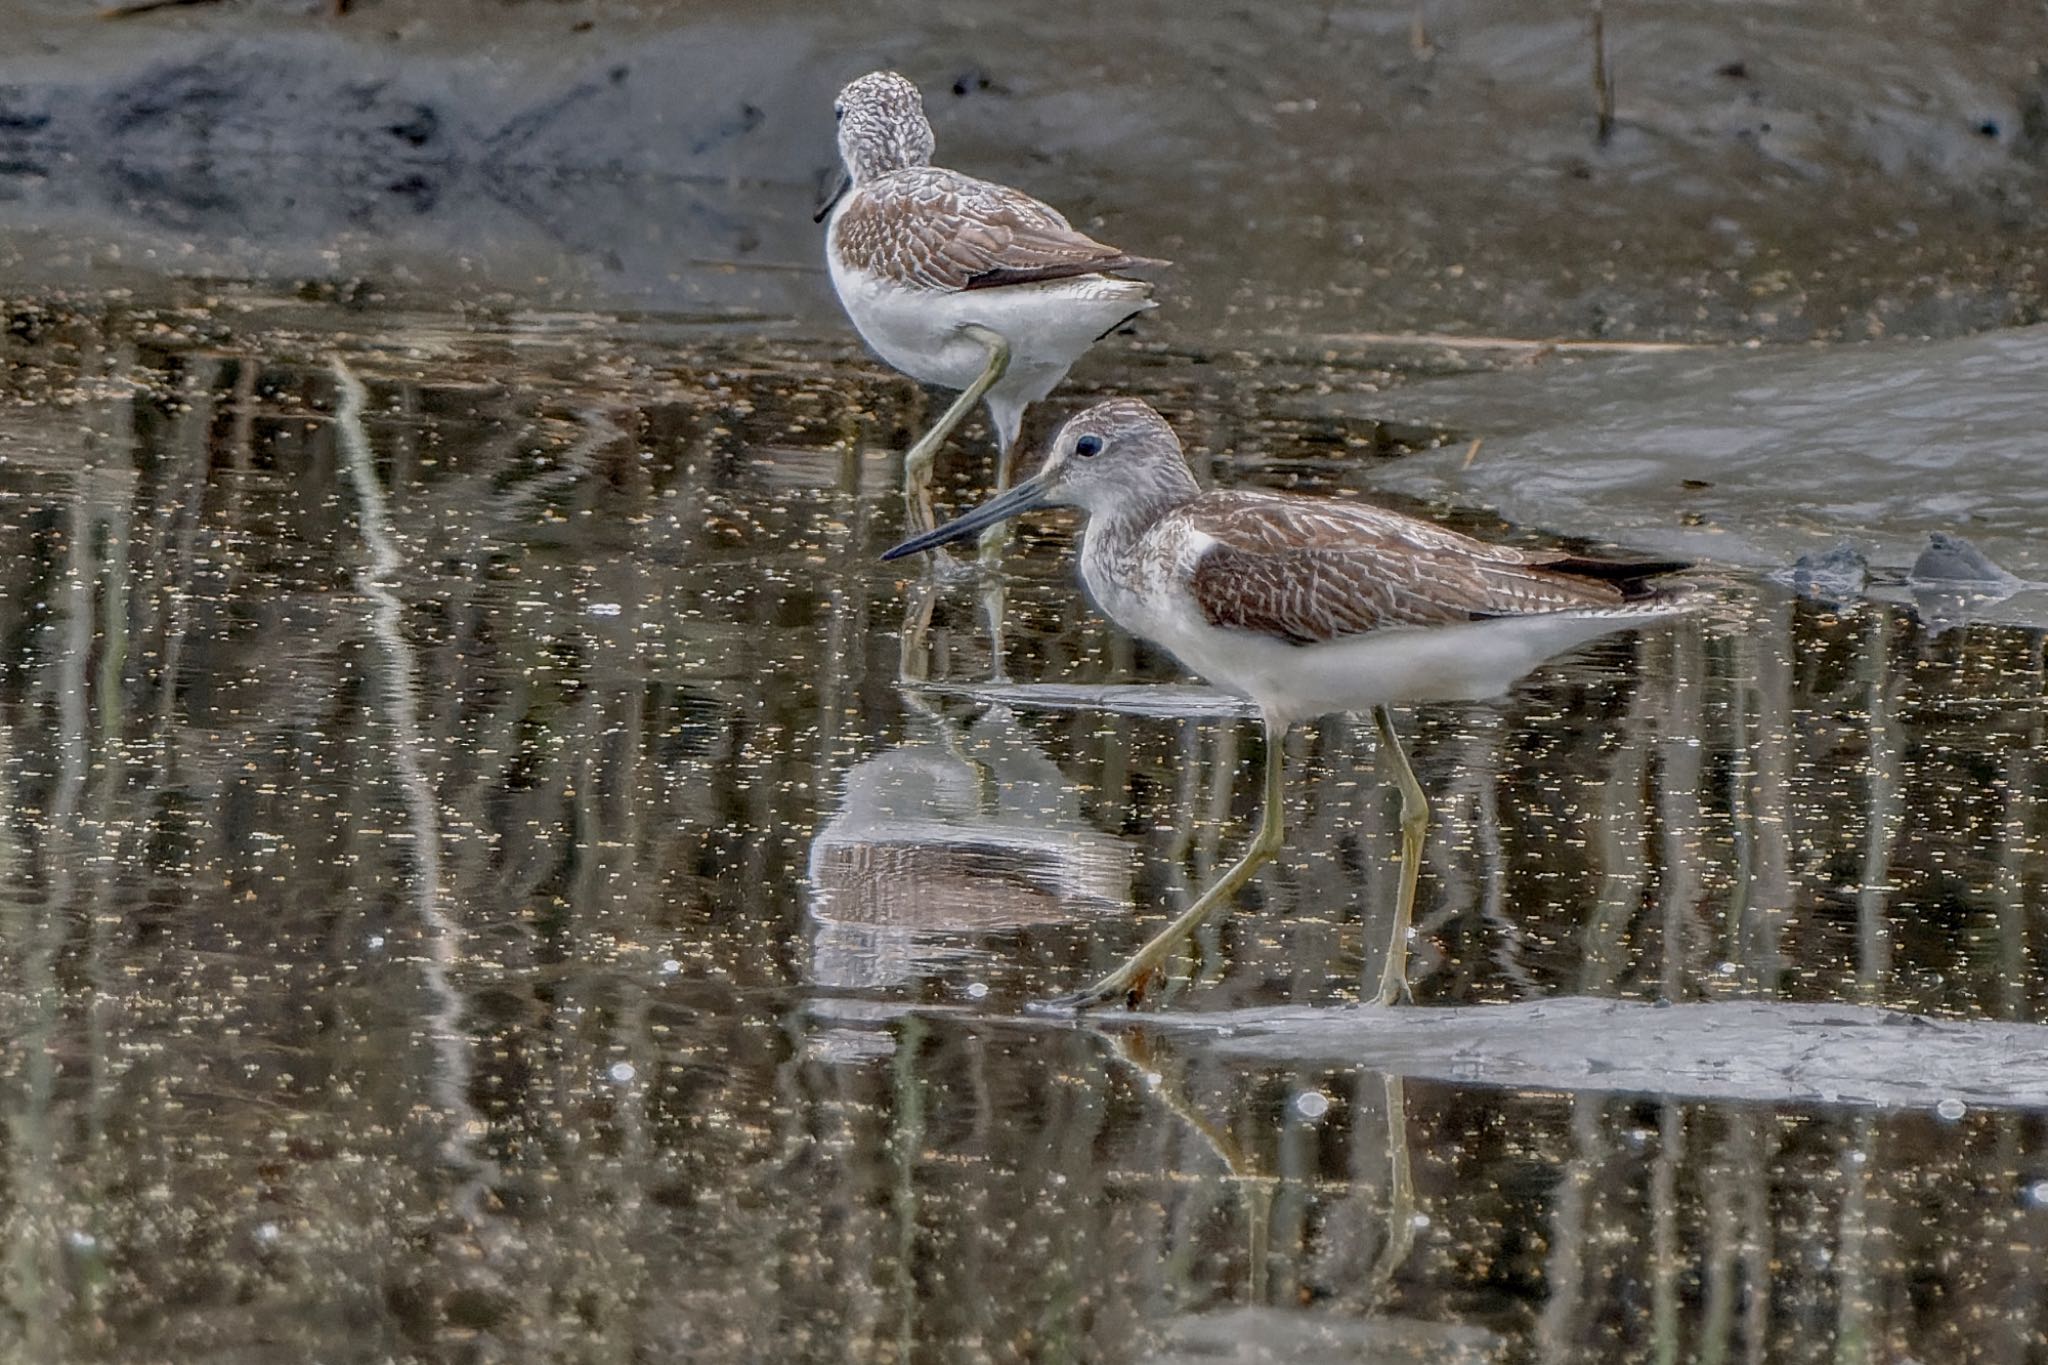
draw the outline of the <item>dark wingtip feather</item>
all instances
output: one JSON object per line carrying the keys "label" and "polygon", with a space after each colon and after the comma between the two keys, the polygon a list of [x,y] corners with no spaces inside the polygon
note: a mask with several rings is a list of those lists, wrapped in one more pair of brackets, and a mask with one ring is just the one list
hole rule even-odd
{"label": "dark wingtip feather", "polygon": [[1170,261],[1120,254],[1113,257],[1022,267],[997,267],[972,275],[963,286],[964,291],[1031,283],[1039,283],[1126,270],[1171,265]]}
{"label": "dark wingtip feather", "polygon": [[1667,591],[1650,580],[1693,568],[1691,561],[1671,560],[1616,560],[1568,555],[1542,564],[1545,570],[1610,584],[1622,591],[1625,600],[1646,599]]}

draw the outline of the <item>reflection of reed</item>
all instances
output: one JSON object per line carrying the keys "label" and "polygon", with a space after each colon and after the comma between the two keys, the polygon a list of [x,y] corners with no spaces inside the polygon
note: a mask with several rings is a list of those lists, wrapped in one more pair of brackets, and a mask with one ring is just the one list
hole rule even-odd
{"label": "reflection of reed", "polygon": [[1859,999],[1874,1002],[1884,999],[1891,961],[1888,915],[1892,852],[1897,838],[1902,793],[1900,769],[1903,743],[1896,715],[1899,680],[1885,668],[1883,614],[1873,612],[1864,643],[1862,670],[1865,674],[1867,734],[1865,835],[1857,907],[1856,987]]}
{"label": "reflection of reed", "polygon": [[1602,1156],[1600,1108],[1596,1100],[1583,1096],[1574,1098],[1570,1105],[1573,1154],[1561,1170],[1547,1231],[1549,1253],[1542,1272],[1547,1293],[1535,1332],[1536,1358],[1546,1361],[1562,1361],[1573,1356],[1582,1333],[1589,1243],[1592,1234],[1594,1186]]}
{"label": "reflection of reed", "polygon": [[1873,1251],[1879,1232],[1873,1226],[1872,1191],[1869,1167],[1875,1127],[1867,1116],[1857,1119],[1848,1135],[1849,1141],[1841,1155],[1841,1177],[1844,1185],[1834,1261],[1837,1292],[1834,1359],[1840,1365],[1864,1365],[1879,1358],[1872,1330],[1877,1307],[1872,1298],[1874,1274]]}
{"label": "reflection of reed", "polygon": [[1707,674],[1703,633],[1698,621],[1682,622],[1662,641],[1653,671],[1663,680],[1658,728],[1659,772],[1657,794],[1659,900],[1661,904],[1659,998],[1675,1002],[1690,997],[1702,972],[1695,959],[1709,938],[1700,918],[1703,898],[1702,849],[1709,828],[1704,805],[1703,691]]}
{"label": "reflection of reed", "polygon": [[1599,890],[1582,934],[1584,953],[1577,994],[1612,995],[1628,963],[1626,939],[1643,907],[1648,870],[1644,850],[1647,834],[1645,799],[1653,737],[1650,732],[1651,714],[1660,701],[1648,688],[1637,689],[1620,724],[1620,743],[1600,787],[1591,839],[1600,876]]}
{"label": "reflection of reed", "polygon": [[69,1309],[61,1236],[65,1224],[56,1125],[59,1030],[66,994],[57,975],[68,907],[74,903],[86,842],[80,824],[92,747],[88,708],[92,693],[88,671],[95,622],[92,501],[88,492],[98,480],[87,470],[72,501],[64,538],[67,550],[60,603],[62,638],[53,651],[57,665],[50,680],[56,720],[57,782],[47,813],[46,863],[38,868],[49,893],[33,913],[20,915],[12,937],[23,946],[20,981],[23,1010],[10,1032],[24,1047],[22,1094],[9,1124],[10,1145],[20,1149],[17,1227],[10,1238],[6,1264],[7,1299],[28,1325],[24,1343],[33,1355],[52,1360],[61,1354],[53,1327]]}
{"label": "reflection of reed", "polygon": [[1783,605],[1763,611],[1762,629],[1744,641],[1752,645],[1749,725],[1738,741],[1749,756],[1749,778],[1742,795],[1749,862],[1742,875],[1733,959],[1750,989],[1769,996],[1780,989],[1786,966],[1782,939],[1794,911],[1791,878],[1792,765],[1791,652],[1780,643],[1789,633]]}
{"label": "reflection of reed", "polygon": [[403,629],[401,605],[392,588],[405,566],[391,533],[391,520],[362,421],[368,397],[360,381],[338,355],[332,363],[338,398],[334,419],[345,468],[360,508],[359,523],[368,558],[357,583],[373,605],[370,628],[383,663],[381,686],[390,741],[389,756],[407,809],[414,884],[413,901],[424,954],[420,960],[422,980],[432,1007],[426,1027],[434,1058],[433,1083],[436,1100],[446,1118],[445,1159],[476,1177],[462,1196],[466,1216],[477,1217],[486,1169],[471,1150],[479,1119],[470,1098],[472,1071],[468,1039],[462,1031],[464,1004],[450,977],[461,956],[461,935],[445,903],[440,806],[420,762],[425,745],[419,722],[418,661]]}
{"label": "reflection of reed", "polygon": [[[1680,1280],[1684,1270],[1679,1241],[1679,1210],[1677,1206],[1677,1176],[1684,1154],[1685,1120],[1681,1105],[1668,1099],[1658,1105],[1659,1124],[1649,1192],[1651,1229],[1650,1274],[1652,1283],[1651,1338],[1654,1344],[1653,1359],[1660,1365],[1675,1365],[1682,1350],[1682,1329],[1679,1319]],[[1667,962],[1678,956],[1667,951]]]}
{"label": "reflection of reed", "polygon": [[[1994,841],[1996,847],[1993,898],[1997,913],[1999,952],[1993,975],[1999,995],[1997,1012],[2006,1019],[2025,1019],[2042,996],[2036,987],[2041,974],[2026,971],[2026,964],[2038,961],[2038,920],[2042,882],[2043,753],[2048,750],[2048,706],[2036,705],[2015,719],[2018,740],[2008,748],[2000,775],[2004,798]],[[2048,637],[2042,638],[2023,668],[2014,670],[2030,696],[2048,698]],[[1896,815],[1895,805],[1887,807],[1887,814]]]}
{"label": "reflection of reed", "polygon": [[[1275,1117],[1310,1071],[1186,1061],[1181,1092],[1258,1170],[1289,1175],[1262,1228],[1266,1301],[1208,1314],[1248,1284],[1246,1218],[1205,1141],[1168,1108],[1135,1095],[1088,1035],[947,1014],[881,1031],[891,1065],[835,1067],[803,1047],[808,852],[842,773],[899,713],[893,586],[870,572],[876,488],[847,473],[834,420],[852,404],[892,431],[894,391],[688,337],[621,380],[591,378],[590,351],[451,354],[424,379],[380,378],[370,413],[415,689],[416,765],[440,811],[440,911],[457,922],[478,1158],[489,1160],[500,1302],[471,1293],[469,1229],[449,1237],[449,1179],[417,1137],[443,1135],[446,1067],[421,1038],[422,967],[369,946],[421,924],[416,802],[393,782],[392,654],[360,631],[378,604],[352,591],[354,478],[324,411],[334,380],[259,337],[214,353],[152,343],[32,350],[4,338],[0,543],[16,588],[0,602],[0,1022],[7,1024],[4,1350],[25,1361],[215,1357],[249,1342],[276,1358],[625,1358],[897,1359],[989,1355],[1130,1359],[1169,1327],[1215,1317],[1209,1342],[1282,1341],[1283,1323],[1394,1313],[1495,1331],[1528,1357],[1554,1297],[1561,1355],[1600,1359],[1805,1362],[1862,1340],[1881,1358],[1956,1359],[1994,1322],[2040,1337],[2048,1227],[2031,1191],[2045,1160],[2037,1117],[1781,1116],[1755,1106],[1569,1102],[1410,1082],[1404,1102],[1416,1205],[1431,1217],[1391,1281],[1376,1287],[1390,1175],[1378,1075],[1321,1083],[1339,1099],[1319,1126]],[[1975,624],[1932,639],[1893,607],[1785,611],[1763,590],[1742,631],[1596,653],[1489,706],[1419,713],[1416,762],[1458,812],[1425,908],[1444,935],[1429,995],[1462,1001],[1574,991],[1605,876],[1594,820],[1641,869],[1637,914],[1599,940],[1619,994],[1735,993],[1768,977],[1772,896],[1779,896],[1780,993],[2033,1019],[2042,1010],[2040,636]],[[1290,808],[1301,854],[1261,881],[1273,932],[1234,933],[1217,1004],[1323,999],[1389,887],[1389,804],[1343,725],[1296,737],[1316,786]],[[1084,801],[1087,827],[1144,855],[1150,904],[1249,803],[1222,793],[1240,730],[1171,720],[1081,715],[1032,721],[1031,735]],[[1166,667],[1104,632],[1057,570],[1016,557],[1010,627],[1059,678],[1165,680]],[[78,363],[117,386],[59,408],[25,386]],[[156,319],[108,315],[78,332],[155,335]],[[1475,903],[1492,937],[1457,933]]]}

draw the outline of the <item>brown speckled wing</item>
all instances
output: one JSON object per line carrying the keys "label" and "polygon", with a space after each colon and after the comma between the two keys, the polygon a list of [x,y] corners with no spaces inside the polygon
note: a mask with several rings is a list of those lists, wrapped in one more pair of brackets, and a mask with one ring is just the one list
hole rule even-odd
{"label": "brown speckled wing", "polygon": [[913,166],[864,186],[835,223],[835,244],[845,262],[859,270],[892,276],[916,287],[952,292],[1062,279],[1164,262],[1133,256],[1076,232],[1059,212],[1021,192],[938,168]]}
{"label": "brown speckled wing", "polygon": [[1625,593],[1613,584],[1552,567],[1572,562],[1562,551],[1527,551],[1482,542],[1422,521],[1361,503],[1237,493],[1206,495],[1180,511],[1192,528],[1215,540],[1194,567],[1192,588],[1208,622],[1219,627],[1249,630],[1306,645],[1381,628],[1443,625],[1487,618],[1620,605]]}

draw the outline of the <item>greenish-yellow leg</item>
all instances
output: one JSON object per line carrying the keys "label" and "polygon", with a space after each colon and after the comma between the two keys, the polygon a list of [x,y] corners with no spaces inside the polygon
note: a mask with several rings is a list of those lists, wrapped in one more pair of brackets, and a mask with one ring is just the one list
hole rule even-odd
{"label": "greenish-yellow leg", "polygon": [[[1012,524],[1008,519],[983,530],[979,542],[979,557],[986,576],[982,605],[988,628],[992,661],[991,682],[1007,683],[1005,621],[1006,591],[999,570],[1003,551],[1009,540]],[[1014,440],[998,452],[995,493],[1008,491],[1013,481],[1015,446]]]}
{"label": "greenish-yellow leg", "polygon": [[[979,540],[979,555],[984,566],[991,568],[998,564],[1012,533],[1012,523],[1007,519],[984,529]],[[1014,472],[1015,442],[999,451],[996,472],[996,493],[1006,492],[1011,486]]]}
{"label": "greenish-yellow leg", "polygon": [[1405,973],[1408,939],[1411,929],[1420,860],[1428,824],[1429,810],[1426,796],[1393,728],[1392,719],[1386,705],[1375,706],[1373,714],[1381,744],[1382,756],[1391,767],[1401,793],[1402,870],[1393,931],[1377,997],[1378,1005],[1392,1005],[1398,999],[1411,998]]}
{"label": "greenish-yellow leg", "polygon": [[1152,975],[1187,938],[1223,906],[1252,875],[1275,855],[1282,843],[1284,820],[1282,785],[1285,726],[1266,719],[1265,791],[1261,822],[1247,851],[1188,908],[1119,968],[1081,992],[1046,1002],[1048,1008],[1077,1009],[1118,1001],[1136,1003]]}
{"label": "greenish-yellow leg", "polygon": [[930,493],[931,478],[937,450],[944,440],[1005,374],[1010,360],[1010,345],[1000,334],[976,324],[966,324],[960,332],[985,346],[989,356],[984,370],[943,413],[937,423],[918,440],[905,455],[904,492],[907,512],[917,531],[927,530],[936,524]]}
{"label": "greenish-yellow leg", "polygon": [[928,579],[912,585],[908,593],[903,627],[899,643],[899,680],[906,682],[924,682],[929,680],[930,660],[927,643],[938,590],[935,582]]}

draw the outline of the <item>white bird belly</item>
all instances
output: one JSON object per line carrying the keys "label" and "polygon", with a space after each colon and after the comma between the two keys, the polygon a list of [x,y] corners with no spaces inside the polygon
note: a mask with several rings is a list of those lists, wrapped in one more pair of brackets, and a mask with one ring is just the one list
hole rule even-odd
{"label": "white bird belly", "polygon": [[1216,686],[1251,699],[1283,722],[1401,702],[1477,700],[1498,696],[1546,660],[1599,637],[1676,615],[1647,609],[1640,613],[1557,612],[1424,628],[1390,628],[1321,643],[1298,645],[1248,631],[1221,629],[1182,615],[1169,624],[1154,618],[1152,635],[1186,666]]}
{"label": "white bird belly", "polygon": [[923,289],[890,282],[885,277],[844,267],[835,257],[831,262],[831,276],[842,303],[864,341],[888,364],[920,381],[958,390],[973,384],[988,363],[988,348],[961,332],[972,323],[996,332],[1010,342],[1013,378],[1006,376],[1004,387],[1031,402],[1049,392],[1075,360],[1103,334],[1136,312],[1155,307],[1147,283],[1098,276],[958,292]]}

